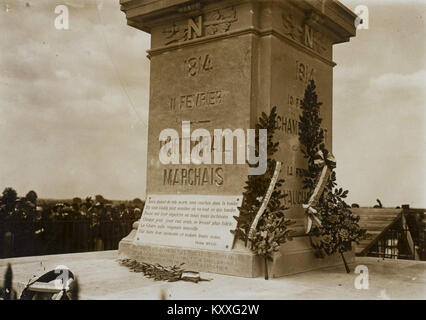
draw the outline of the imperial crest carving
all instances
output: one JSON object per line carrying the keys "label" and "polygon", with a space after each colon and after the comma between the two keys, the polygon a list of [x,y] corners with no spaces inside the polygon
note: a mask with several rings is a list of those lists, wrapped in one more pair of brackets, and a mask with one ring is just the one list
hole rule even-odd
{"label": "imperial crest carving", "polygon": [[320,54],[324,53],[326,49],[325,41],[325,37],[322,33],[317,31],[313,26],[318,23],[318,15],[312,13],[308,15],[304,21],[299,21],[295,19],[292,13],[287,12],[282,14],[282,22],[284,33],[284,35],[301,44],[315,51]]}
{"label": "imperial crest carving", "polygon": [[166,28],[163,32],[165,35],[165,45],[168,45],[183,42],[196,38],[228,32],[232,24],[238,20],[235,7],[230,7],[228,8],[220,9],[212,11],[194,18],[190,18],[185,22],[181,24],[173,23],[172,27]]}

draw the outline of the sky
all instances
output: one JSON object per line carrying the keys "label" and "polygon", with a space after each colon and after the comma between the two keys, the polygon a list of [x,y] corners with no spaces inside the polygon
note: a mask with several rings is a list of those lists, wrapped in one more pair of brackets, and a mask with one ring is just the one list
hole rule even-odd
{"label": "sky", "polygon": [[[100,194],[110,199],[145,198],[147,127],[149,97],[149,60],[145,57],[150,45],[149,35],[128,26],[116,0],[0,0],[0,190],[11,185],[21,196],[33,189],[43,198],[67,198]],[[425,22],[426,1],[341,0],[352,11],[358,4],[367,5],[369,12],[369,30],[358,30],[357,36],[348,43],[335,45],[333,58],[337,65],[334,70],[333,107],[333,152],[337,160],[337,176],[339,184],[350,191],[348,201],[372,207],[378,197],[385,206],[395,206],[407,203],[412,207],[426,207],[425,186],[426,181],[425,100],[426,91]],[[69,30],[55,29],[56,5],[68,5],[70,15]]]}
{"label": "sky", "polygon": [[412,207],[426,208],[426,105],[426,28],[425,23],[426,1],[398,1],[386,0],[362,1],[344,0],[343,3],[353,11],[358,4],[367,4],[369,16],[369,29],[357,30],[357,36],[348,43],[335,45],[333,59],[337,64],[334,70],[333,118],[333,152],[337,161],[337,180],[343,187],[349,189],[349,201],[356,202],[362,205],[373,205],[378,197],[385,206],[395,206],[408,203]]}

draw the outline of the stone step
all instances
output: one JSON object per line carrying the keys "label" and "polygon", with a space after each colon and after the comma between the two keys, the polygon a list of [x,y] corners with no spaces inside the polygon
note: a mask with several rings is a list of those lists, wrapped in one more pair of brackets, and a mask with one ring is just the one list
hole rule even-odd
{"label": "stone step", "polygon": [[361,240],[358,245],[359,246],[364,246],[370,243],[372,241],[365,239],[367,240]]}
{"label": "stone step", "polygon": [[365,213],[367,214],[357,214],[360,218],[371,217],[377,218],[384,217],[394,217],[394,218],[398,217],[399,214],[389,213],[380,213],[382,214],[376,213],[369,213],[371,214]]}
{"label": "stone step", "polygon": [[371,208],[363,207],[361,208],[351,208],[351,211],[357,214],[362,213],[380,213],[387,212],[394,213],[398,213],[402,212],[402,209],[386,208]]}
{"label": "stone step", "polygon": [[381,228],[383,229],[393,222],[385,221],[367,221],[369,222],[364,221],[360,221],[359,224],[361,228],[364,228],[368,230],[374,230],[371,228]]}
{"label": "stone step", "polygon": [[378,209],[363,210],[359,210],[353,211],[355,210],[351,209],[352,212],[357,215],[361,216],[380,215],[391,215],[396,216],[401,213],[401,210],[396,209],[398,210],[392,209],[394,210]]}
{"label": "stone step", "polygon": [[381,232],[382,231],[377,231],[367,230],[365,238],[366,241],[371,241],[377,237]]}
{"label": "stone step", "polygon": [[365,247],[356,247],[355,250],[355,254],[358,254],[362,252],[364,248]]}
{"label": "stone step", "polygon": [[376,231],[380,233],[381,232],[386,228],[387,224],[383,224],[385,225],[378,225],[374,226],[368,225],[370,226],[363,225],[365,226],[359,225],[362,227],[360,228],[367,229],[369,231]]}
{"label": "stone step", "polygon": [[360,221],[367,220],[369,221],[372,220],[388,221],[392,221],[396,219],[397,217],[397,215],[362,215],[364,216],[360,216]]}

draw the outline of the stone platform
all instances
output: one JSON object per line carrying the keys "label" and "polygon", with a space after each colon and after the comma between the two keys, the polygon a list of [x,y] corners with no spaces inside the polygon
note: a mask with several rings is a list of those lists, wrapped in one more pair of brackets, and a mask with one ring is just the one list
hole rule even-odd
{"label": "stone platform", "polygon": [[[187,269],[201,272],[214,273],[251,278],[255,278],[264,275],[264,260],[251,252],[249,248],[245,247],[242,241],[236,241],[232,250],[228,251],[221,251],[205,250],[167,246],[134,244],[134,239],[139,222],[135,222],[131,233],[119,243],[119,251],[120,257],[150,263],[159,263],[163,265],[179,265],[184,262]],[[308,237],[296,237],[281,246],[280,251],[268,266],[269,277],[276,278],[296,273],[304,272],[320,268],[343,265],[340,255],[335,255],[321,259],[316,259],[314,250],[311,247]],[[346,261],[350,263],[354,262],[355,256],[353,251],[345,254]]]}
{"label": "stone platform", "polygon": [[[178,282],[172,283],[158,282],[145,278],[142,274],[129,271],[126,267],[120,266],[117,261],[118,251],[105,251],[99,252],[57,255],[17,258],[0,260],[0,281],[2,282],[8,262],[12,264],[15,290],[19,293],[33,274],[43,273],[43,267],[48,270],[60,265],[66,265],[78,276],[81,290],[79,299],[130,299],[135,300],[159,299],[162,290],[166,293],[167,299],[201,300],[206,299],[223,299],[227,300],[242,299],[353,299],[426,299],[426,278],[425,274],[426,262],[399,260],[385,260],[374,258],[355,258],[355,262],[350,264],[351,274],[346,274],[343,266],[329,267],[266,281],[262,278],[244,278],[214,274],[202,273],[202,277],[212,279],[210,282],[202,282],[197,284],[186,282]],[[359,275],[353,273],[354,268],[361,264],[367,266],[369,271],[369,290],[357,290],[354,285],[355,278]]]}

